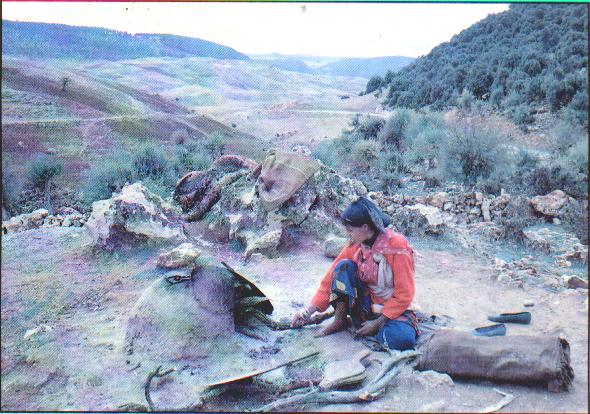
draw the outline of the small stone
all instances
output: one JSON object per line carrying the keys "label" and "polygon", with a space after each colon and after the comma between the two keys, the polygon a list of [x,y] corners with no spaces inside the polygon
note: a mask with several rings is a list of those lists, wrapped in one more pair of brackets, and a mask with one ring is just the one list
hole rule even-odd
{"label": "small stone", "polygon": [[564,281],[565,281],[568,288],[573,289],[577,289],[579,288],[584,289],[588,289],[588,281],[581,278],[577,276],[564,276]]}
{"label": "small stone", "polygon": [[65,217],[62,223],[62,226],[67,227],[71,226],[72,225],[72,221],[69,217]]}
{"label": "small stone", "polygon": [[552,221],[553,221],[553,224],[558,225],[562,224],[561,223],[561,220],[558,218],[554,217]]}
{"label": "small stone", "polygon": [[454,386],[454,383],[450,376],[447,374],[437,372],[435,371],[429,370],[427,371],[422,371],[417,377],[417,382],[428,387],[437,387],[443,385]]}
{"label": "small stone", "polygon": [[189,267],[193,266],[196,260],[200,257],[201,253],[192,243],[184,243],[170,251],[162,254],[158,257],[157,264],[158,267],[169,269],[177,269],[183,267]]}
{"label": "small stone", "polygon": [[530,300],[525,300],[523,304],[526,307],[533,307],[534,305],[534,301],[529,299]]}

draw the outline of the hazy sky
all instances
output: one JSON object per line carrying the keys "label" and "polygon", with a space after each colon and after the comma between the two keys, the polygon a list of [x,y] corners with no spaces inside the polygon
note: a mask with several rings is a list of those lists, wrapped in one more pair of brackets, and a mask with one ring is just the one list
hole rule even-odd
{"label": "hazy sky", "polygon": [[258,3],[69,3],[43,2],[2,2],[3,19],[14,20],[59,23],[110,28],[131,33],[168,33],[201,38],[225,45],[247,54],[255,54],[276,52],[286,54],[306,54],[328,56],[366,57],[400,55],[415,57],[426,54],[434,47],[490,14],[507,10],[508,6],[504,4],[374,4]]}

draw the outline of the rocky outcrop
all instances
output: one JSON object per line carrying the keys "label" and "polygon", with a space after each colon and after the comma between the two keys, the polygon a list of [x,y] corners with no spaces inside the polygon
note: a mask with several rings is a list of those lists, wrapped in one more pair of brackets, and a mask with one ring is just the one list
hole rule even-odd
{"label": "rocky outcrop", "polygon": [[556,190],[544,196],[535,196],[530,200],[530,204],[535,211],[543,215],[551,217],[558,217],[563,207],[568,203],[569,197],[562,190]]}
{"label": "rocky outcrop", "polygon": [[565,260],[570,259],[578,259],[587,262],[588,258],[588,247],[582,244],[578,238],[573,234],[566,231],[556,226],[537,225],[524,229],[523,233],[525,237],[525,242],[532,248],[548,253],[558,254],[557,258]]}
{"label": "rocky outcrop", "polygon": [[[236,174],[222,186],[216,187],[218,192],[217,200],[200,216],[203,223],[207,224],[210,229],[226,235],[226,240],[237,240],[242,243],[246,257],[256,253],[272,256],[276,254],[276,250],[282,243],[289,243],[295,233],[302,232],[323,240],[329,234],[344,236],[344,231],[339,222],[340,211],[359,196],[368,194],[362,183],[341,176],[322,164],[318,171],[309,178],[305,182],[292,196],[276,208],[270,211],[265,209],[258,194],[256,169],[240,167],[237,171],[228,172],[221,174],[210,169],[208,174],[216,177],[217,182],[230,175]],[[240,165],[254,166],[253,161],[241,161]],[[204,199],[208,197],[207,191],[197,197]],[[190,202],[184,209],[191,210]],[[190,180],[185,180],[185,186],[189,189],[187,185]]]}
{"label": "rocky outcrop", "polygon": [[93,203],[90,217],[84,226],[92,236],[93,246],[110,250],[139,241],[157,241],[179,239],[184,239],[179,212],[159,197],[151,193],[140,182],[124,186],[120,193],[113,193],[113,198],[98,201]]}

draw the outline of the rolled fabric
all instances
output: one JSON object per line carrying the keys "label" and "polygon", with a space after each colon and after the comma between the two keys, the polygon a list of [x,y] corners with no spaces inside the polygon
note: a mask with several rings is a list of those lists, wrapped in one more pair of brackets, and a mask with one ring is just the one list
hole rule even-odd
{"label": "rolled fabric", "polygon": [[417,370],[432,370],[450,375],[452,377],[477,379],[533,385],[543,385],[553,392],[567,391],[571,385],[574,375],[570,362],[570,352],[569,343],[563,338],[551,336],[540,336],[518,335],[489,337],[475,336],[469,333],[450,329],[441,329],[432,333],[428,339],[420,343],[419,350],[422,354],[419,358]]}

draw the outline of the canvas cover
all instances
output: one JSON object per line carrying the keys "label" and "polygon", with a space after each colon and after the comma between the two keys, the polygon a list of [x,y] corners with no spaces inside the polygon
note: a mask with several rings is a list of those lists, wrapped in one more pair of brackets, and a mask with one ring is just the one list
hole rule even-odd
{"label": "canvas cover", "polygon": [[273,211],[286,201],[311,177],[321,168],[319,162],[302,153],[283,152],[279,151],[272,151],[263,162],[261,173],[259,177],[258,192],[263,208],[267,211]]}
{"label": "canvas cover", "polygon": [[440,329],[431,334],[428,340],[420,345],[419,350],[422,354],[417,367],[421,370],[432,370],[447,374],[453,377],[489,380],[503,382],[511,382],[531,385],[536,384],[546,385],[550,391],[556,392],[567,390],[571,384],[574,376],[570,363],[570,351],[568,342],[561,337],[519,335],[488,337],[475,336],[470,333],[449,329]]}

